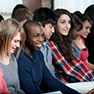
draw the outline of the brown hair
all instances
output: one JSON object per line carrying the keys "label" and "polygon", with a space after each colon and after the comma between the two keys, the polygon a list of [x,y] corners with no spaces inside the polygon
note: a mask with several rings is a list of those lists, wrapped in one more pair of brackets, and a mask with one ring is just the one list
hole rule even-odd
{"label": "brown hair", "polygon": [[19,22],[26,20],[32,20],[33,18],[33,13],[29,10],[25,8],[22,8],[18,9],[15,13],[13,18],[17,20]]}
{"label": "brown hair", "polygon": [[[68,60],[69,62],[72,61],[74,59],[74,55],[72,50],[72,46],[71,43],[72,43],[72,34],[73,34],[72,30],[74,26],[74,24],[73,24],[73,19],[72,20],[71,13],[70,12],[64,9],[56,9],[56,10],[54,10],[55,15],[56,14],[56,18],[58,23],[58,20],[62,14],[64,14],[68,15],[70,18],[71,19],[71,28],[68,35],[67,36],[64,36],[60,34],[59,31],[57,30],[57,28],[55,28],[55,33],[52,35],[51,40],[54,41],[59,47],[62,54],[66,58],[66,60]],[[56,26],[57,27],[57,26]]]}
{"label": "brown hair", "polygon": [[[10,48],[11,42],[14,36],[19,32],[21,33],[22,42],[21,42],[20,46],[17,50],[17,56],[16,56],[18,59],[18,56],[22,47],[22,45],[23,45],[26,38],[26,36],[23,28],[16,20],[9,18],[11,19],[8,19],[2,22],[2,24],[0,24],[0,53],[3,47],[5,54],[5,55],[10,57],[11,58]],[[3,36],[3,40],[2,42],[2,38]]]}

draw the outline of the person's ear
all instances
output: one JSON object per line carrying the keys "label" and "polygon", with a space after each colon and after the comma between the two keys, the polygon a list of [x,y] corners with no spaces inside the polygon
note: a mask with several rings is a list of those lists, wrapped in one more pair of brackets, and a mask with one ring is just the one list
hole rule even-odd
{"label": "person's ear", "polygon": [[40,23],[42,22],[38,22],[41,26],[42,31],[44,32],[43,27],[44,26]]}
{"label": "person's ear", "polygon": [[22,26],[23,26],[23,25],[27,20],[26,19],[20,22]]}
{"label": "person's ear", "polygon": [[44,26],[40,23],[42,22],[38,22],[42,27]]}
{"label": "person's ear", "polygon": [[43,24],[42,26],[41,22],[38,22],[41,26],[43,29]]}

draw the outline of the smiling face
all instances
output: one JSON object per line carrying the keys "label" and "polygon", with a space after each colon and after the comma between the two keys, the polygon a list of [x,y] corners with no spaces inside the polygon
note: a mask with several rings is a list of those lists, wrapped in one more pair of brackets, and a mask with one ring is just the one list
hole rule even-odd
{"label": "smiling face", "polygon": [[26,45],[29,49],[31,52],[38,51],[39,51],[42,46],[42,45],[44,41],[44,33],[41,28],[42,27],[36,26],[32,26],[30,30],[32,31],[29,31],[29,34],[26,40]]}
{"label": "smiling face", "polygon": [[84,23],[83,21],[83,28],[80,32],[79,30],[81,36],[84,38],[88,38],[87,37],[90,32],[90,30],[92,26],[88,20],[87,19]]}
{"label": "smiling face", "polygon": [[15,53],[14,52],[18,47],[20,47],[21,37],[21,33],[19,31],[13,38],[11,42],[11,53]]}
{"label": "smiling face", "polygon": [[69,16],[65,14],[62,14],[58,20],[57,25],[57,27],[56,27],[60,34],[65,35],[63,36],[67,36],[71,27],[71,20]]}

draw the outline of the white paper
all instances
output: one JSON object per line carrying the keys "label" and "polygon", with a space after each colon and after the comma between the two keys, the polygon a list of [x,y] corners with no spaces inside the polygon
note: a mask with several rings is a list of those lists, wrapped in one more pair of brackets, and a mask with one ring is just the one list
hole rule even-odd
{"label": "white paper", "polygon": [[67,83],[66,85],[73,89],[74,89],[82,94],[86,94],[88,92],[92,89],[94,88],[94,81],[92,82],[84,82],[72,83]]}
{"label": "white paper", "polygon": [[41,94],[64,94],[60,91],[53,91],[55,92],[43,93]]}

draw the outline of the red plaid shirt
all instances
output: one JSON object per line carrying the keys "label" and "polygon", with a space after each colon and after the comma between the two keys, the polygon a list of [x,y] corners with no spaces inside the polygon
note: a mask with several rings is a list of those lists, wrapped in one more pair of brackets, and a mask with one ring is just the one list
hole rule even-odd
{"label": "red plaid shirt", "polygon": [[55,71],[55,74],[57,78],[61,80],[66,82],[79,81],[93,81],[94,79],[93,80],[93,76],[91,72],[90,70],[89,72],[89,70],[84,64],[82,61],[75,57],[75,58],[72,62],[68,62],[64,57],[60,51],[59,48],[54,42],[50,41],[49,41],[52,52],[53,59],[53,63]]}

